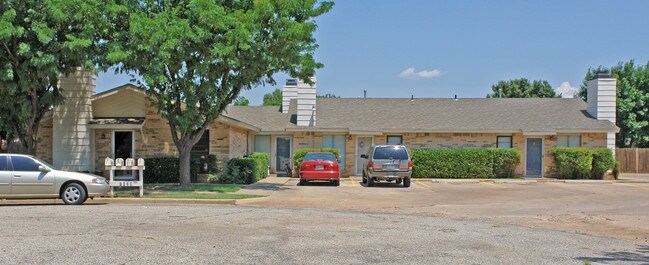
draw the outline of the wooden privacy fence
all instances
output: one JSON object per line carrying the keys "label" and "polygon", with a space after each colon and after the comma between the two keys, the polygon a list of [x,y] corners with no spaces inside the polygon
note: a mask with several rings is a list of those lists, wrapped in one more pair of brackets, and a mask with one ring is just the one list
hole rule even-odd
{"label": "wooden privacy fence", "polygon": [[620,164],[620,172],[625,173],[649,173],[649,148],[616,148],[615,151],[616,159]]}

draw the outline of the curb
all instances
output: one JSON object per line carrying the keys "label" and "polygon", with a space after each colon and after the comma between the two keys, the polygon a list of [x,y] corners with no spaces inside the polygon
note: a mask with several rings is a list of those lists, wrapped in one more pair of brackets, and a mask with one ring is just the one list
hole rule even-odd
{"label": "curb", "polygon": [[424,182],[429,181],[432,183],[461,184],[472,183],[487,183],[510,184],[519,184],[542,183],[558,183],[581,184],[602,184],[625,183],[630,183],[649,184],[649,181],[635,180],[589,180],[585,179],[579,180],[545,178],[547,179],[424,179],[418,178],[418,180]]}
{"label": "curb", "polygon": [[133,203],[163,204],[203,204],[226,205],[235,205],[236,200],[230,199],[180,199],[158,198],[96,198],[86,202],[103,203],[122,203],[126,204]]}
{"label": "curb", "polygon": [[[97,198],[88,200],[83,204],[194,204],[217,205],[235,205],[237,200],[229,199],[178,199],[156,198]],[[0,206],[21,205],[44,204],[59,204],[63,205],[63,202],[59,199],[18,199],[14,200],[8,199],[10,200],[0,200]]]}

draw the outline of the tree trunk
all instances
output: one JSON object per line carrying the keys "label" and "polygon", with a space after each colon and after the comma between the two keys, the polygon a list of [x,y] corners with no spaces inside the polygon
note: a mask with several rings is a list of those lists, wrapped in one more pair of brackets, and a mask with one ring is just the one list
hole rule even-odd
{"label": "tree trunk", "polygon": [[185,140],[177,146],[179,151],[179,160],[180,166],[179,164],[180,178],[180,185],[183,187],[187,187],[191,186],[191,176],[190,172],[191,166],[191,150],[193,146],[187,142]]}

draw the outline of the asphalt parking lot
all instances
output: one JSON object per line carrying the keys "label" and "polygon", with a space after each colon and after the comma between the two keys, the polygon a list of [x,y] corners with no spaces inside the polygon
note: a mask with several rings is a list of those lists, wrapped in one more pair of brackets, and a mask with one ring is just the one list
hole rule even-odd
{"label": "asphalt parking lot", "polygon": [[[381,183],[374,187],[367,187],[361,183],[360,176],[342,179],[340,187],[334,187],[326,183],[312,183],[299,187],[297,179],[285,179],[277,185],[259,188],[260,192],[268,192],[269,197],[238,201],[239,205],[265,206],[295,208],[311,208],[401,214],[452,218],[458,220],[475,220],[503,224],[507,224],[546,228],[570,232],[618,238],[644,244],[649,243],[649,183],[558,183],[554,182],[540,183],[463,183],[459,184],[441,183],[434,183],[429,180],[415,180],[409,189],[393,183]],[[242,190],[245,193],[256,191],[254,184],[249,190]]]}

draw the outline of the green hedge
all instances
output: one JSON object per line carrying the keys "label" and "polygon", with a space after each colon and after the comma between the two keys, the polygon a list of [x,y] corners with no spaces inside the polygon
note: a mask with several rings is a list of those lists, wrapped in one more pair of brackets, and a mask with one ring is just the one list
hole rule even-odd
{"label": "green hedge", "polygon": [[307,148],[303,149],[299,149],[294,152],[293,161],[296,168],[302,161],[305,155],[310,152],[329,152],[333,153],[336,159],[339,159],[339,150],[335,148]]}
{"label": "green hedge", "polygon": [[229,160],[222,174],[220,174],[217,181],[220,183],[241,184],[252,184],[266,177],[268,172],[269,155],[264,153],[254,153],[249,156],[242,158],[234,158]]}
{"label": "green hedge", "polygon": [[577,148],[557,147],[553,149],[554,160],[557,170],[558,178],[567,179],[601,179],[606,172],[615,166],[615,162],[611,150],[606,148],[589,149],[583,148]]}
{"label": "green hedge", "polygon": [[609,170],[613,168],[616,162],[614,158],[611,150],[607,148],[598,148],[592,150],[593,154],[593,157],[591,173],[591,177],[597,179],[602,179],[605,173]]}
{"label": "green hedge", "polygon": [[[145,183],[180,183],[179,173],[180,169],[179,164],[179,158],[175,157],[156,157],[145,159],[146,168],[144,171],[144,179]],[[200,170],[200,161],[197,159],[192,159],[190,163],[190,173],[192,182],[195,182],[197,175]]]}
{"label": "green hedge", "polygon": [[521,153],[516,149],[502,149],[491,148],[487,149],[456,149],[434,150],[429,149],[412,151],[413,169],[413,177],[418,178],[497,178],[513,177],[516,166],[520,163],[521,157]]}
{"label": "green hedge", "polygon": [[269,166],[270,160],[270,155],[266,153],[253,153],[248,157],[253,159],[257,161],[256,165],[257,167],[256,172],[256,176],[257,180],[255,182],[264,178],[267,177],[268,173]]}

